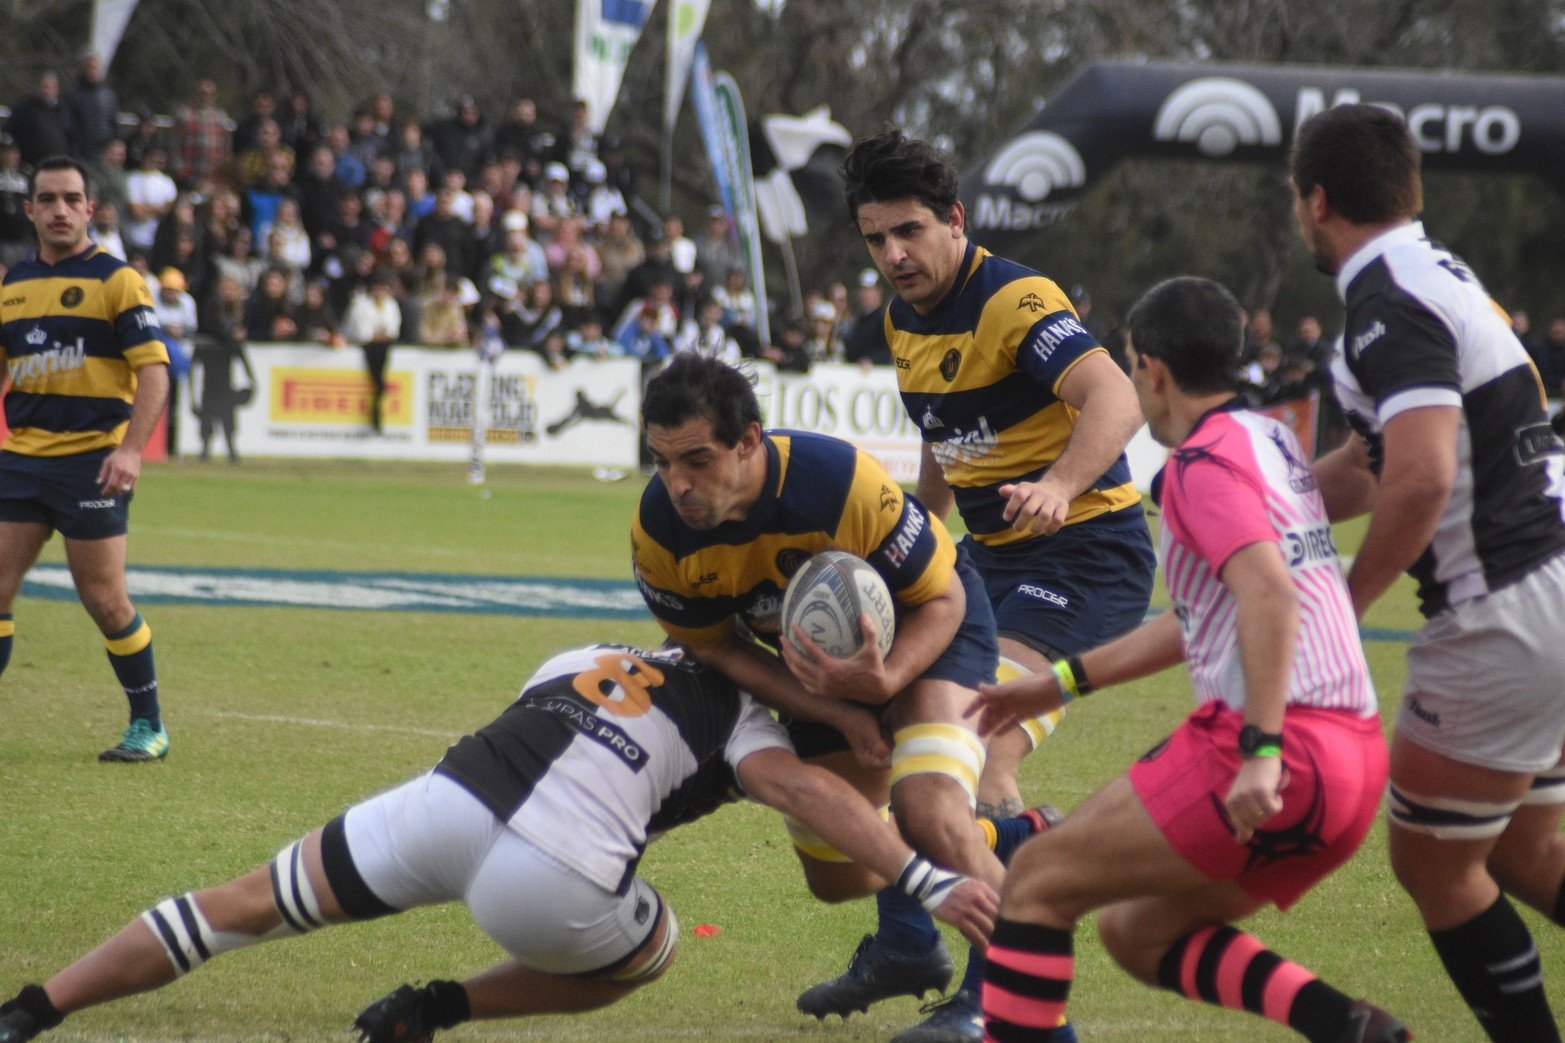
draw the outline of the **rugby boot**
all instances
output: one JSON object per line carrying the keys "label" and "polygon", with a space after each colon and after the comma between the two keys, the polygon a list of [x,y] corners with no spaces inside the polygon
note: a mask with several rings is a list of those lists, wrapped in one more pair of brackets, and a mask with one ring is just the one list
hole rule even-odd
{"label": "rugby boot", "polygon": [[352,1026],[359,1034],[359,1043],[425,1043],[433,1037],[435,1026],[428,1023],[425,1010],[427,994],[424,988],[403,984],[389,994],[369,1004],[355,1019]]}
{"label": "rugby boot", "polygon": [[165,728],[160,724],[155,730],[145,718],[135,718],[126,728],[119,743],[99,754],[99,760],[105,762],[138,762],[162,759],[167,754],[169,747],[169,738]]}
{"label": "rugby boot", "polygon": [[921,998],[929,990],[942,991],[949,985],[953,972],[951,959],[942,939],[922,953],[907,953],[891,949],[867,934],[858,946],[845,973],[838,977],[811,987],[797,998],[796,1007],[802,1013],[822,1019],[828,1014],[836,1013],[845,1020],[852,1011],[867,1012],[869,1005],[885,999],[905,995]]}
{"label": "rugby boot", "polygon": [[1396,1018],[1387,1012],[1363,1000],[1352,1003],[1347,1027],[1337,1039],[1338,1043],[1406,1043],[1414,1038],[1412,1033]]}
{"label": "rugby boot", "polygon": [[0,1043],[26,1043],[41,1033],[58,1025],[64,1018],[55,1009],[41,986],[35,984],[24,987],[16,997],[0,1005]]}

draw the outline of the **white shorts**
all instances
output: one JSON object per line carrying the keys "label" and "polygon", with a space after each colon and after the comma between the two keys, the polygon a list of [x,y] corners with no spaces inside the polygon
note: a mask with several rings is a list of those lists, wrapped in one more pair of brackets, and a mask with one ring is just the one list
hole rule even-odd
{"label": "white shorts", "polygon": [[1558,555],[1516,582],[1490,594],[1468,600],[1431,618],[1416,634],[1407,657],[1407,675],[1397,723],[1397,734],[1452,760],[1512,773],[1545,772],[1560,762],[1565,736],[1565,555]]}
{"label": "white shorts", "polygon": [[457,782],[442,774],[428,773],[354,806],[343,816],[347,852],[364,884],[385,904],[397,910],[456,900],[464,901],[478,926],[526,967],[560,975],[608,973],[618,969],[649,939],[662,910],[662,899],[652,887],[636,876],[623,895],[608,891],[529,843]]}

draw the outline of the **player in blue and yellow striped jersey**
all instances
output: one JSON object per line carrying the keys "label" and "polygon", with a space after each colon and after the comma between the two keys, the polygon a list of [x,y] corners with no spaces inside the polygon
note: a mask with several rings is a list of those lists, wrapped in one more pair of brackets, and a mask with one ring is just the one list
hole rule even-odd
{"label": "player in blue and yellow striped jersey", "polygon": [[[671,637],[786,717],[799,754],[842,775],[878,804],[890,801],[904,838],[938,864],[997,883],[1003,872],[999,856],[1034,829],[1018,818],[978,826],[971,813],[985,754],[962,715],[982,678],[993,673],[998,651],[992,617],[977,573],[940,523],[901,490],[873,458],[840,439],[798,432],[762,432],[758,401],[745,375],[717,360],[682,354],[649,385],[642,405],[648,446],[658,471],[645,490],[631,534],[635,576],[648,606]],[[847,660],[800,654],[779,635],[781,606],[788,579],[811,555],[826,549],[846,550],[867,560],[885,579],[897,603],[897,630],[884,660],[872,640]],[[884,926],[906,938],[907,959],[897,960],[896,991],[916,994],[946,985],[952,968],[926,915],[883,892],[877,898]],[[790,827],[815,894],[863,893],[850,883],[858,870],[794,823]],[[883,726],[893,739],[888,777]],[[805,1013],[824,1013],[812,1002],[800,1002]]]}
{"label": "player in blue and yellow striped jersey", "polygon": [[[984,579],[1000,633],[1002,674],[1033,673],[1139,625],[1149,604],[1155,559],[1123,449],[1143,421],[1132,384],[1081,322],[1059,286],[1036,272],[991,254],[968,240],[955,170],[938,149],[891,129],[856,143],[843,165],[847,204],[873,259],[896,292],[883,323],[905,407],[924,439],[917,494],[942,519],[954,504],[971,534],[962,541]],[[992,738],[980,801],[1020,807],[1015,771],[1023,755],[1053,728],[1057,713]],[[976,977],[963,984],[960,1009],[937,1013],[929,1030],[908,1040],[976,1040]]]}
{"label": "player in blue and yellow striped jersey", "polygon": [[10,434],[0,451],[0,671],[9,660],[14,633],[12,605],[24,577],[53,531],[61,533],[71,574],[85,608],[103,633],[109,659],[130,704],[130,722],[118,744],[99,755],[105,761],[154,760],[166,755],[169,740],[161,719],[150,629],[129,599],[125,579],[127,508],[140,473],[141,455],[168,397],[168,358],[149,290],[139,273],[94,245],[86,234],[93,207],[85,171],[78,162],[61,157],[42,161],[33,175],[25,207],[40,240],[36,256],[10,269],[0,290],[0,354],[10,381],[3,402]]}

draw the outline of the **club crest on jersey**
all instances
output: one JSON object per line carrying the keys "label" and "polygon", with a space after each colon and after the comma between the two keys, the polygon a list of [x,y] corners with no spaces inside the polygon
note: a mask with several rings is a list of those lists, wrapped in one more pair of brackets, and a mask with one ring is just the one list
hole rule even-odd
{"label": "club crest on jersey", "polygon": [[60,298],[61,305],[66,308],[73,308],[80,304],[84,298],[84,292],[79,286],[70,286],[63,291]]}
{"label": "club crest on jersey", "polygon": [[806,551],[795,548],[787,548],[778,552],[774,562],[778,572],[785,578],[791,578],[793,574],[809,560],[810,554]]}
{"label": "club crest on jersey", "polygon": [[961,351],[953,348],[946,353],[940,362],[939,370],[943,378],[948,382],[954,381],[961,362]]}
{"label": "club crest on jersey", "polygon": [[1047,305],[1039,295],[1035,293],[1029,292],[1020,299],[1018,303],[1018,310],[1025,308],[1034,313],[1048,309]]}
{"label": "club crest on jersey", "polygon": [[47,339],[47,335],[42,327],[36,326],[25,335],[25,339],[28,344],[32,346],[38,346],[44,344]]}
{"label": "club crest on jersey", "polygon": [[925,430],[934,430],[945,426],[944,422],[937,416],[933,412],[932,405],[926,404],[925,410],[919,421],[920,426]]}

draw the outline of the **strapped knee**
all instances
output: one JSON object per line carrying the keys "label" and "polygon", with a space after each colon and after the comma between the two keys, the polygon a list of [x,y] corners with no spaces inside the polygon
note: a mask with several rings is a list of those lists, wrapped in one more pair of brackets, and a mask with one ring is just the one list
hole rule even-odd
{"label": "strapped knee", "polygon": [[970,807],[976,807],[977,788],[985,760],[985,751],[976,733],[962,725],[934,723],[914,725],[898,730],[894,735],[891,782],[893,787],[904,778],[919,774],[936,774],[948,776],[957,782],[967,794]]}
{"label": "strapped knee", "polygon": [[663,940],[651,958],[638,966],[632,967],[607,976],[607,980],[623,983],[638,983],[648,981],[656,977],[665,969],[672,960],[677,944],[679,932],[679,924],[673,909],[664,902],[661,907],[667,912],[667,927]]}
{"label": "strapped knee", "polygon": [[1402,829],[1431,836],[1436,839],[1454,841],[1487,839],[1499,836],[1505,829],[1521,800],[1502,802],[1478,801],[1449,797],[1432,797],[1409,793],[1392,784],[1389,788],[1388,813],[1391,822]]}
{"label": "strapped knee", "polygon": [[143,913],[142,917],[164,949],[178,977],[189,972],[216,955],[261,942],[304,933],[322,925],[323,921],[315,894],[303,871],[301,841],[284,848],[270,866],[273,899],[282,917],[282,923],[263,934],[218,930],[211,927],[192,893],[165,899]]}
{"label": "strapped knee", "polygon": [[1565,763],[1536,775],[1528,792],[1522,799],[1523,805],[1544,806],[1565,804]]}

